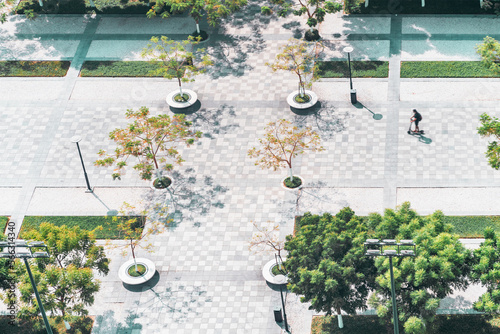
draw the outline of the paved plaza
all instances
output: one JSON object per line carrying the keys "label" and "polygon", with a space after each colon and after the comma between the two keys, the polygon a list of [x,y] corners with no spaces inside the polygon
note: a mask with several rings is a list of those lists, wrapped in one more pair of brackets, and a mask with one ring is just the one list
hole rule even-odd
{"label": "paved plaza", "polygon": [[[273,254],[252,254],[247,245],[255,231],[251,221],[263,224],[270,220],[279,223],[281,238],[292,233],[294,217],[308,211],[315,213],[333,212],[350,205],[358,215],[380,212],[409,200],[421,215],[440,210],[449,215],[500,215],[500,173],[488,166],[484,153],[488,142],[476,135],[480,113],[499,115],[500,79],[400,79],[400,60],[480,60],[473,49],[487,34],[499,40],[500,20],[489,16],[476,17],[383,15],[350,17],[339,14],[329,16],[319,29],[327,48],[323,59],[344,59],[343,47],[353,46],[353,60],[389,60],[389,79],[353,79],[360,103],[352,105],[349,100],[349,84],[347,79],[323,79],[312,86],[321,101],[311,112],[295,113],[286,104],[286,96],[297,87],[297,79],[288,73],[274,73],[266,66],[289,38],[304,35],[305,23],[295,17],[281,18],[260,16],[256,1],[217,27],[202,26],[211,36],[203,45],[216,60],[212,70],[185,86],[196,91],[201,105],[187,116],[204,135],[194,146],[180,149],[186,162],[172,173],[174,184],[168,193],[156,194],[130,169],[119,182],[111,179],[111,169],[93,167],[99,149],[114,149],[107,133],[126,124],[125,110],[148,106],[153,114],[172,113],[165,102],[166,95],[177,87],[177,82],[154,78],[79,78],[79,69],[85,60],[140,60],[139,53],[153,34],[181,40],[194,31],[194,22],[186,16],[150,20],[141,16],[41,16],[32,22],[16,16],[0,27],[0,60],[72,60],[71,68],[65,78],[0,78],[0,215],[9,215],[18,227],[25,215],[103,215],[116,213],[124,201],[143,208],[155,203],[166,203],[175,218],[168,231],[153,237],[154,254],[138,253],[155,261],[158,272],[151,283],[136,290],[124,287],[117,275],[118,267],[128,259],[111,249],[110,275],[100,278],[103,284],[89,313],[96,317],[93,334],[218,333],[278,334],[282,329],[274,322],[273,309],[280,304],[279,289],[265,283],[260,270]],[[326,151],[303,155],[295,160],[294,171],[306,181],[303,190],[287,191],[279,186],[287,171],[261,170],[246,154],[263,134],[266,123],[284,118],[300,126],[309,125],[320,134]],[[294,334],[308,334],[313,313],[294,294],[287,294],[288,319]],[[468,293],[448,298],[442,309],[470,308],[477,295],[476,287]],[[85,182],[76,147],[69,139],[76,134],[83,138],[80,145],[94,194],[85,193]],[[420,110],[425,136],[410,136],[406,133],[413,108]]]}

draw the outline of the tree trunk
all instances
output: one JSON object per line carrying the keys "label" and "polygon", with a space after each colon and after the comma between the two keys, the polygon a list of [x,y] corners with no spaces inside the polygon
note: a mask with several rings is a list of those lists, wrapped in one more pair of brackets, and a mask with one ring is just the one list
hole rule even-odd
{"label": "tree trunk", "polygon": [[131,245],[131,249],[134,262],[135,267],[135,271],[138,272],[138,268],[135,256],[134,248],[132,244]]}
{"label": "tree trunk", "polygon": [[196,21],[196,30],[198,34],[202,33],[200,32],[199,23],[200,22]]}
{"label": "tree trunk", "polygon": [[289,170],[289,174],[290,182],[294,181],[293,180],[293,174],[292,167],[290,167]]}
{"label": "tree trunk", "polygon": [[181,97],[181,99],[183,95],[181,83],[181,78],[178,78],[179,88]]}
{"label": "tree trunk", "polygon": [[338,316],[338,326],[339,328],[343,328],[344,327],[343,322],[342,315],[339,311]]}

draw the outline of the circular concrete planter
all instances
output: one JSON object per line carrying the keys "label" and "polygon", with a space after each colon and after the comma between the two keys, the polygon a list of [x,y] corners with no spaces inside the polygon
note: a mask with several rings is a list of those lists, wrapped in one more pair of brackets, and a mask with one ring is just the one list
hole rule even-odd
{"label": "circular concrete planter", "polygon": [[297,109],[306,109],[312,107],[318,102],[318,99],[317,94],[309,90],[305,90],[305,94],[309,96],[310,96],[310,101],[306,103],[299,103],[295,101],[295,97],[299,95],[300,94],[296,91],[287,96],[287,102],[288,103],[290,107]]}
{"label": "circular concrete planter", "polygon": [[168,187],[164,188],[158,188],[154,187],[154,182],[159,178],[155,177],[150,183],[151,190],[152,189],[156,191],[163,191],[173,186],[174,181],[172,177],[168,175],[163,175],[160,177],[164,178],[163,177],[169,178],[171,180],[171,184]]}
{"label": "circular concrete planter", "polygon": [[[286,276],[282,275],[274,275],[272,272],[273,267],[277,266],[276,260],[274,259],[266,263],[263,268],[262,271],[263,276],[266,281],[272,284],[287,284],[288,279]],[[287,258],[281,258],[284,262]]]}
{"label": "circular concrete planter", "polygon": [[301,185],[295,188],[290,188],[286,187],[284,183],[286,179],[290,178],[288,176],[283,179],[282,178],[281,184],[282,188],[292,191],[301,189],[303,187],[304,183],[304,181],[302,177],[298,175],[293,175],[294,177],[298,177],[301,181]]}
{"label": "circular concrete planter", "polygon": [[136,262],[146,267],[146,271],[143,275],[136,277],[130,276],[128,273],[129,268],[135,266],[134,259],[132,259],[127,261],[121,265],[118,272],[120,280],[124,283],[131,285],[136,285],[144,283],[150,280],[154,275],[156,271],[155,264],[151,260],[143,258],[136,258]]}
{"label": "circular concrete planter", "polygon": [[185,94],[189,95],[189,99],[185,102],[176,102],[173,97],[181,93],[177,90],[168,94],[166,98],[166,102],[170,107],[180,109],[189,107],[196,103],[197,99],[198,101],[197,95],[194,91],[187,89],[183,89],[183,94]]}

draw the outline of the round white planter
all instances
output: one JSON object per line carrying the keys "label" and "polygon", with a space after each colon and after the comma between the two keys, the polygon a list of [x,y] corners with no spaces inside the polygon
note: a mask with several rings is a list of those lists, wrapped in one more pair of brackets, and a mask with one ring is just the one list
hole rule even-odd
{"label": "round white planter", "polygon": [[150,183],[150,188],[156,191],[162,191],[166,190],[171,187],[172,187],[173,183],[174,183],[174,179],[169,175],[162,175],[162,177],[167,177],[171,180],[171,184],[166,188],[155,188],[154,186],[154,182],[157,178],[155,177]]}
{"label": "round white planter", "polygon": [[188,101],[184,102],[177,102],[174,100],[174,96],[180,94],[179,90],[174,91],[168,94],[166,98],[166,100],[167,104],[171,107],[180,109],[189,107],[196,103],[197,99],[198,101],[197,95],[194,91],[187,89],[183,89],[183,94],[185,94],[189,95],[189,97]]}
{"label": "round white planter", "polygon": [[283,188],[290,191],[298,190],[302,188],[304,184],[304,181],[302,177],[298,175],[293,175],[294,177],[298,177],[301,181],[301,185],[299,187],[293,188],[289,188],[284,185],[284,181],[290,177],[288,176],[286,177],[281,180],[281,184],[282,188]]}
{"label": "round white planter", "polygon": [[313,106],[317,103],[318,100],[318,96],[314,92],[309,90],[305,90],[305,94],[310,96],[311,98],[309,102],[305,103],[299,103],[295,101],[295,97],[300,94],[297,92],[299,91],[295,91],[290,94],[287,98],[287,102],[289,106],[297,109],[305,109],[309,108]]}
{"label": "round white planter", "polygon": [[[275,259],[271,260],[265,264],[262,270],[263,277],[264,277],[266,281],[272,284],[286,284],[288,280],[286,276],[280,275],[276,275],[276,276],[272,274],[272,268],[277,265]],[[287,258],[282,258],[283,261],[287,260],[285,259]]]}
{"label": "round white planter", "polygon": [[155,264],[151,260],[143,258],[136,258],[137,264],[143,264],[146,268],[146,272],[141,276],[137,277],[133,277],[128,274],[129,268],[134,266],[134,259],[129,260],[120,266],[118,274],[121,281],[124,283],[131,285],[136,285],[144,283],[150,280],[154,275],[156,271]]}

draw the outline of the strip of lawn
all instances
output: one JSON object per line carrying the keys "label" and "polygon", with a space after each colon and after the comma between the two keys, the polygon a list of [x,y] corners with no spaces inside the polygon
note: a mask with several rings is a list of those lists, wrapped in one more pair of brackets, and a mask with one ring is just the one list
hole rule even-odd
{"label": "strip of lawn", "polygon": [[[47,3],[41,8],[37,0],[21,0],[16,9],[16,13],[20,14],[24,14],[25,10],[32,10],[36,13],[41,14],[112,14],[140,14],[145,15],[150,8],[148,1],[124,0],[94,0],[95,7],[91,6],[90,0],[82,0],[60,1],[53,3]],[[170,7],[165,6],[169,12]]]}
{"label": "strip of lawn", "polygon": [[150,74],[159,66],[146,61],[86,61],[83,65],[80,74],[81,77],[162,77],[161,75],[155,74]]}
{"label": "strip of lawn", "polygon": [[403,61],[401,64],[401,73],[400,71],[401,78],[475,78],[500,77],[500,74],[497,74],[488,69],[479,61]]}
{"label": "strip of lawn", "polygon": [[64,77],[66,74],[70,66],[70,61],[0,61],[0,77]]}
{"label": "strip of lawn", "polygon": [[[455,0],[451,1],[447,0],[431,1],[425,1],[425,7],[422,7],[421,0],[407,0],[403,1],[383,0],[369,0],[369,7],[365,7],[363,2],[359,8],[359,13],[364,14],[376,14],[374,15],[385,14],[493,14],[493,9],[485,10],[480,7],[479,1],[461,0]],[[351,0],[350,2],[355,2]]]}
{"label": "strip of lawn", "polygon": [[137,224],[140,225],[142,217],[136,217],[118,216],[118,221],[114,221],[112,216],[26,216],[23,221],[20,236],[21,240],[23,238],[23,234],[30,230],[37,229],[42,222],[48,222],[58,226],[66,225],[68,227],[78,226],[82,229],[91,231],[102,225],[103,229],[96,231],[95,235],[96,239],[122,239],[123,237],[116,228],[120,221],[133,218],[137,218]]}
{"label": "strip of lawn", "polygon": [[[444,216],[444,222],[451,224],[453,228],[452,232],[459,235],[461,239],[462,238],[483,238],[485,228],[489,227],[493,229],[496,233],[500,233],[500,216]],[[300,227],[300,221],[301,217],[296,217],[294,227],[294,236]],[[367,216],[363,216],[359,218],[365,219]]]}
{"label": "strip of lawn", "polygon": [[[42,318],[34,319],[30,321],[19,321],[19,324],[14,325],[10,324],[12,320],[5,316],[0,316],[0,333],[11,334],[47,334]],[[93,325],[93,319],[87,316],[83,317],[72,317],[69,321],[71,328],[70,332],[66,330],[64,323],[61,318],[57,319],[49,316],[48,319],[52,330],[54,334],[72,333],[89,334],[91,333]]]}
{"label": "strip of lawn", "polygon": [[[351,61],[352,77],[363,78],[388,78],[389,63],[385,61]],[[347,61],[318,61],[318,75],[322,78],[349,78],[349,67]]]}
{"label": "strip of lawn", "polygon": [[0,229],[1,233],[4,233],[5,232],[5,228],[7,223],[9,219],[9,217],[4,216],[0,216]]}
{"label": "strip of lawn", "polygon": [[[311,334],[376,334],[387,333],[389,328],[393,328],[391,323],[386,326],[380,324],[377,316],[360,316],[343,316],[344,328],[339,329],[336,315],[332,317],[321,316],[313,317],[311,328]],[[432,333],[449,334],[480,334],[484,333],[495,334],[500,334],[500,328],[491,324],[490,320],[484,315],[455,314],[453,315],[437,315],[435,323],[437,330]],[[399,332],[404,333],[402,329]],[[392,329],[388,331],[392,332]]]}

